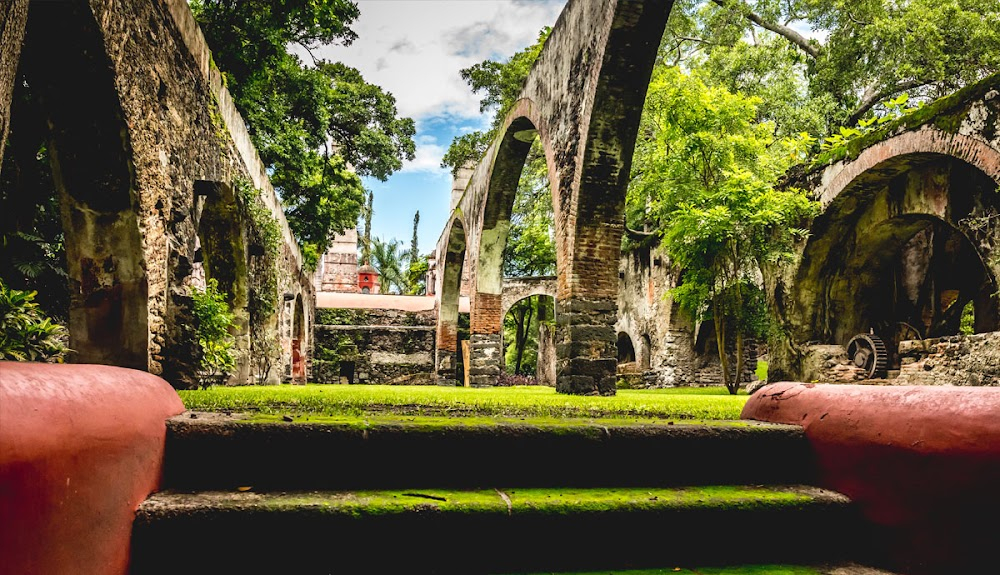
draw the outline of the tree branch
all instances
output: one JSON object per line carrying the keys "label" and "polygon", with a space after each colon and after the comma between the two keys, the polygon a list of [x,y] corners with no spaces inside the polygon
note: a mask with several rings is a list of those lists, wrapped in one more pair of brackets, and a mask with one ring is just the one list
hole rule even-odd
{"label": "tree branch", "polygon": [[732,7],[740,10],[748,20],[761,27],[771,31],[784,37],[814,59],[819,57],[820,51],[814,46],[803,36],[790,27],[776,23],[766,21],[760,16],[741,5],[735,6],[727,0],[712,0],[712,2],[723,8],[728,9]]}
{"label": "tree branch", "polygon": [[874,106],[885,99],[904,91],[927,85],[929,83],[922,80],[906,80],[884,89],[876,92],[873,87],[866,90],[858,107],[846,121],[846,125],[853,126]]}

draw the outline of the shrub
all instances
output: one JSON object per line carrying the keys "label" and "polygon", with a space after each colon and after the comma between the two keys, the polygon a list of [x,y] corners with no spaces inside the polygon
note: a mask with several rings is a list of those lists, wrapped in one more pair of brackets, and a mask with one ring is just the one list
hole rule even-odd
{"label": "shrub", "polygon": [[236,367],[235,340],[231,334],[234,324],[234,316],[225,298],[225,294],[219,292],[217,280],[209,278],[205,290],[192,289],[196,322],[196,333],[202,354],[200,363],[202,384],[203,387],[218,381],[233,371]]}
{"label": "shrub", "polygon": [[46,317],[34,300],[36,291],[22,291],[8,288],[4,282],[0,279],[0,360],[62,362],[66,353],[70,351],[67,346],[68,332],[66,328]]}

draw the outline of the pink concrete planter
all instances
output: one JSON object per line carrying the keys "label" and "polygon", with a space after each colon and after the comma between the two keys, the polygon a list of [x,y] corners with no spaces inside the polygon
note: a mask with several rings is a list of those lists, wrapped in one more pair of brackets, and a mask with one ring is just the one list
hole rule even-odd
{"label": "pink concrete planter", "polygon": [[995,569],[996,524],[1000,515],[1000,388],[925,386],[826,385],[779,383],[766,387],[750,398],[741,415],[745,419],[802,425],[815,452],[820,484],[851,497],[872,526],[873,546],[895,566],[908,572],[959,573],[991,565]]}
{"label": "pink concrete planter", "polygon": [[183,405],[171,386],[157,376],[129,369],[91,365],[64,365],[0,362],[0,574],[126,574],[131,527],[136,507],[158,486],[163,458],[166,419],[183,411]]}

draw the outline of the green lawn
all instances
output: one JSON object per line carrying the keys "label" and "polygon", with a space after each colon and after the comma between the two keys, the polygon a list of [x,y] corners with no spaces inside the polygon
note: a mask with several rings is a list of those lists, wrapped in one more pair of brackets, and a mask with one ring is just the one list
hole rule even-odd
{"label": "green lawn", "polygon": [[468,388],[427,386],[308,385],[304,386],[275,386],[215,387],[205,390],[180,391],[180,395],[189,410],[266,414],[311,414],[328,416],[378,414],[441,416],[531,417],[628,418],[715,420],[738,419],[747,395],[730,396],[723,387],[701,388],[678,388],[651,390],[619,390],[617,396],[607,397],[562,395],[547,387]]}

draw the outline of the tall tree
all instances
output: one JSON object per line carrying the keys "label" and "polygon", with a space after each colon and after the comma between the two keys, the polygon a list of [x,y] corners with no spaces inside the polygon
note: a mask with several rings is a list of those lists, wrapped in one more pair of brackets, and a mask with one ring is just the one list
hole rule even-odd
{"label": "tall tree", "polygon": [[357,37],[349,25],[360,15],[355,3],[347,0],[292,1],[276,3],[259,0],[232,2],[225,0],[191,0],[192,7],[236,102],[248,125],[252,139],[287,210],[290,225],[301,243],[314,245],[316,253],[323,252],[333,236],[356,224],[364,194],[359,175],[384,179],[401,167],[403,160],[414,158],[413,120],[398,118],[393,96],[366,82],[358,71],[343,64],[314,59],[310,67],[289,51],[289,46],[299,46],[309,52],[322,44],[348,44]]}
{"label": "tall tree", "polygon": [[373,240],[371,248],[372,264],[380,274],[380,293],[384,294],[393,293],[404,293],[406,289],[406,282],[402,272],[404,255],[400,250],[402,243],[394,239],[384,240],[377,237]]}
{"label": "tall tree", "polygon": [[689,77],[676,67],[658,66],[654,71],[642,117],[641,132],[644,136],[637,145],[630,196],[659,222],[662,239],[673,264],[682,270],[682,283],[672,292],[677,302],[698,321],[713,320],[725,386],[735,394],[741,383],[746,337],[763,335],[767,312],[757,287],[763,264],[789,256],[792,241],[806,232],[795,226],[816,209],[803,190],[777,190],[774,185],[779,175],[802,156],[803,140],[774,139],[774,124],[757,122],[759,99],[707,85],[695,75]]}
{"label": "tall tree", "polygon": [[414,216],[412,233],[410,249],[408,253],[409,259],[409,263],[412,264],[419,259],[418,236],[418,228],[420,217],[420,213],[418,209]]}
{"label": "tall tree", "polygon": [[368,190],[365,204],[363,210],[363,216],[364,224],[363,233],[359,241],[362,253],[362,264],[370,264],[371,259],[372,239],[373,197],[373,191]]}

